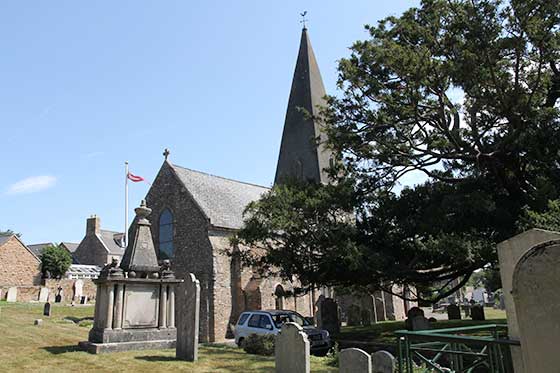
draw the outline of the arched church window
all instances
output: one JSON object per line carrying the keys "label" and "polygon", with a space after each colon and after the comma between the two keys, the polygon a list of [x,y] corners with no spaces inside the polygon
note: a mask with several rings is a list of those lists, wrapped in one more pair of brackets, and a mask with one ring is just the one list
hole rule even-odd
{"label": "arched church window", "polygon": [[173,223],[173,215],[169,209],[164,209],[160,215],[159,222],[159,252],[160,260],[167,259],[172,259],[174,250],[173,243],[173,234],[174,230]]}
{"label": "arched church window", "polygon": [[285,293],[283,288],[281,285],[277,285],[275,289],[275,309],[280,310],[284,309],[284,305],[283,300],[284,302]]}

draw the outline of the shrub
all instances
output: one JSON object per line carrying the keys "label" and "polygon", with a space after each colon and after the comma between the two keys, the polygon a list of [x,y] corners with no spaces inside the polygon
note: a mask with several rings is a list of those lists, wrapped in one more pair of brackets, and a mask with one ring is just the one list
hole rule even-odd
{"label": "shrub", "polygon": [[327,355],[328,362],[327,363],[328,366],[337,367],[339,366],[339,354],[340,352],[338,342],[335,342],[334,344],[329,351]]}
{"label": "shrub", "polygon": [[270,334],[268,335],[263,335],[251,334],[245,339],[243,343],[243,347],[244,351],[250,354],[269,356],[274,355],[275,343],[275,335]]}
{"label": "shrub", "polygon": [[50,245],[44,249],[41,256],[41,269],[44,276],[48,273],[54,278],[61,278],[66,272],[72,263],[72,258],[69,252],[60,245]]}

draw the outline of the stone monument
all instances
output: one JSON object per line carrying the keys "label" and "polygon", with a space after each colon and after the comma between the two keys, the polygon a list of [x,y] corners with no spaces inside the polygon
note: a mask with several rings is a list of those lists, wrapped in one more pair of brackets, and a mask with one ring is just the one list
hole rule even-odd
{"label": "stone monument", "polygon": [[306,334],[301,326],[296,323],[290,322],[283,325],[280,334],[276,337],[275,348],[275,369],[276,373],[310,373],[310,343]]}
{"label": "stone monument", "polygon": [[391,373],[395,372],[396,366],[396,360],[394,356],[390,353],[384,350],[380,350],[372,354],[372,373]]}
{"label": "stone monument", "polygon": [[449,304],[451,305],[447,306],[447,310],[448,320],[461,320],[461,314],[459,306],[453,304]]}
{"label": "stone monument", "polygon": [[340,351],[339,358],[339,373],[372,373],[372,360],[370,355],[366,352],[360,349],[356,348],[348,348]]}
{"label": "stone monument", "polygon": [[191,272],[187,277],[184,282],[179,285],[177,297],[178,309],[176,355],[178,359],[189,361],[196,361],[198,357],[199,316],[200,306],[200,286],[199,282]]}
{"label": "stone monument", "polygon": [[43,303],[48,301],[49,295],[49,289],[45,287],[41,287],[39,294],[39,302],[41,302]]}
{"label": "stone monument", "polygon": [[8,289],[6,299],[7,302],[16,302],[17,300],[17,287],[11,287],[9,288]]}
{"label": "stone monument", "polygon": [[76,301],[80,301],[83,294],[83,280],[79,279],[75,281],[73,285],[74,291],[74,295],[73,300]]}
{"label": "stone monument", "polygon": [[558,290],[560,286],[560,272],[557,267],[560,260],[560,240],[554,240],[535,246],[526,252],[519,260],[513,273],[512,292],[517,316],[524,367],[526,372],[549,372],[558,371],[560,364],[560,354],[558,354],[558,347],[560,343],[560,325],[558,318],[560,311],[560,301],[558,301]]}
{"label": "stone monument", "polygon": [[322,295],[321,295],[318,302],[317,325],[319,329],[327,330],[331,335],[340,333],[340,317],[338,305],[334,299],[330,298],[326,298]]}
{"label": "stone monument", "polygon": [[175,287],[182,281],[175,278],[167,263],[159,267],[150,229],[150,224],[146,217],[152,212],[143,200],[141,206],[135,209],[136,215],[136,228],[133,236],[128,244],[119,267],[116,259],[103,268],[98,279],[94,280],[97,287],[94,322],[87,342],[80,342],[79,347],[91,353],[97,353],[144,349],[174,348],[176,339],[175,316]]}

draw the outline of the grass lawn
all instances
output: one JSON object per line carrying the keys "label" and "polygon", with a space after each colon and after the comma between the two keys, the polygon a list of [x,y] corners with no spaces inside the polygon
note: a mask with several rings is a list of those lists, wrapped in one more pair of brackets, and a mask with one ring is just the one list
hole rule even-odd
{"label": "grass lawn", "polygon": [[[405,329],[405,325],[404,321],[389,321],[382,322],[369,326],[342,327],[341,333],[334,337],[335,340],[368,342],[374,344],[387,345],[396,346],[396,339],[394,333],[397,330],[401,330]],[[470,326],[485,324],[507,324],[505,311],[489,308],[485,308],[486,321],[474,321],[470,319],[456,320],[443,320],[437,321],[433,327],[438,329],[455,327]]]}
{"label": "grass lawn", "polygon": [[[160,350],[138,351],[97,355],[88,354],[77,349],[78,342],[86,340],[92,322],[84,319],[93,316],[94,306],[76,307],[53,305],[51,318],[42,316],[42,304],[8,303],[0,301],[0,371],[7,372],[101,372],[129,371],[154,373],[166,371],[199,373],[206,372],[274,372],[274,358],[246,354],[242,349],[216,345],[202,345],[199,350],[199,362],[193,363],[175,360],[175,350]],[[316,372],[338,372],[337,368],[327,366],[328,359],[311,356],[311,371]],[[34,326],[33,321],[39,318],[43,319],[43,326]]]}

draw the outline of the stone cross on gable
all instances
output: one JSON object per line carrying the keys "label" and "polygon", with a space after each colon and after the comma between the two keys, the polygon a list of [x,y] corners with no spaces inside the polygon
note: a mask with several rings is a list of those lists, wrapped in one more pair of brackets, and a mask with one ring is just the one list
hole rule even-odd
{"label": "stone cross on gable", "polygon": [[165,158],[165,160],[167,160],[170,153],[169,149],[167,148],[165,148],[163,154]]}

